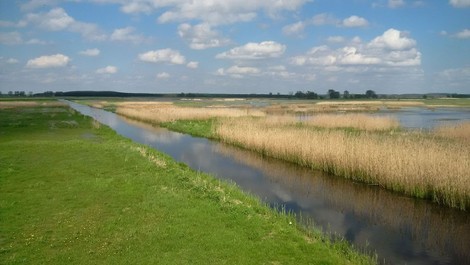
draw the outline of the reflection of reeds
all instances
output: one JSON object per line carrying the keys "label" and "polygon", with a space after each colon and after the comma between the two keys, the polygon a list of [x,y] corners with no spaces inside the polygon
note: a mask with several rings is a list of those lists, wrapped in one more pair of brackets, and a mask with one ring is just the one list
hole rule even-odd
{"label": "reflection of reeds", "polygon": [[439,136],[449,138],[464,140],[465,141],[470,142],[470,123],[468,120],[467,122],[463,122],[456,125],[449,125],[441,126],[435,129],[434,132]]}
{"label": "reflection of reeds", "polygon": [[311,203],[325,201],[338,212],[352,212],[367,219],[369,223],[378,223],[402,233],[408,232],[407,236],[412,240],[419,242],[424,248],[433,253],[456,253],[462,264],[468,263],[470,259],[470,252],[466,251],[470,248],[470,217],[464,213],[451,209],[439,208],[428,203],[398,196],[382,189],[371,188],[365,185],[357,185],[341,179],[329,177],[317,171],[307,170],[274,160],[267,159],[257,154],[224,145],[217,145],[217,151],[234,158],[252,167],[259,169],[277,183],[281,183],[284,188],[288,189],[302,207],[306,209],[312,209]]}
{"label": "reflection of reeds", "polygon": [[216,129],[217,136],[226,142],[238,145],[260,152],[264,154],[318,169],[355,180],[371,183],[412,196],[431,199],[440,204],[466,209],[470,206],[470,157],[467,146],[437,141],[427,137],[422,137],[418,134],[402,135],[386,135],[363,132],[359,133],[351,133],[339,130],[313,130],[307,127],[281,126],[274,124],[270,125],[261,119],[240,118],[221,121]]}
{"label": "reflection of reeds", "polygon": [[259,110],[247,108],[246,109],[232,108],[205,108],[183,107],[178,107],[171,104],[151,103],[136,103],[132,104],[122,104],[117,107],[116,112],[121,115],[145,121],[156,123],[166,122],[178,120],[202,120],[217,117],[231,117],[254,116],[262,116],[265,114]]}

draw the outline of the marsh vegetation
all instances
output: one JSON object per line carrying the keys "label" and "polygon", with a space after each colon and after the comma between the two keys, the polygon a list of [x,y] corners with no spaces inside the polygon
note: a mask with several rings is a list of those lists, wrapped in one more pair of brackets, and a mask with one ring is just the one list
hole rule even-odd
{"label": "marsh vegetation", "polygon": [[[356,181],[378,186],[411,196],[431,200],[439,204],[466,210],[470,207],[470,152],[468,123],[449,126],[442,126],[431,131],[413,131],[403,130],[396,118],[374,116],[358,113],[344,113],[344,107],[348,108],[377,106],[391,108],[414,106],[424,106],[422,101],[341,101],[339,102],[322,102],[304,106],[296,103],[286,107],[282,105],[271,105],[259,108],[243,106],[225,106],[181,107],[171,103],[120,103],[116,112],[125,116],[206,137],[215,138],[219,140],[304,166],[321,170]],[[300,119],[293,115],[272,115],[280,111],[273,111],[273,106],[285,113],[299,113],[299,107],[304,113],[319,112]],[[320,114],[333,109],[342,111],[338,114]]]}

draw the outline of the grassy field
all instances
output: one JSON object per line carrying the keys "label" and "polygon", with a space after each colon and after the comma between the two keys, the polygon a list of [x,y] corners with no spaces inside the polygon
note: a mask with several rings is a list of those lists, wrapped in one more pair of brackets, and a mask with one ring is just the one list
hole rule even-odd
{"label": "grassy field", "polygon": [[242,192],[236,187],[216,180],[210,176],[196,172],[156,151],[122,138],[109,129],[62,106],[13,106],[0,109],[0,264],[7,264],[248,264],[367,264],[374,263],[373,259],[353,251],[343,242],[331,243],[317,231],[303,229],[295,222],[294,217],[275,211],[264,205],[257,199]]}

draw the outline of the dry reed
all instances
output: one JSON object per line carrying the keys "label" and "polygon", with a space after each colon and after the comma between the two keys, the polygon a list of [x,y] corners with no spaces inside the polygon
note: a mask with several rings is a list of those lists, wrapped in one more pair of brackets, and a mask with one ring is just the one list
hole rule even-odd
{"label": "dry reed", "polygon": [[221,140],[260,152],[266,155],[297,163],[301,165],[319,169],[347,178],[377,185],[409,195],[421,198],[428,198],[440,204],[456,207],[464,210],[470,208],[470,153],[467,147],[447,142],[440,142],[428,137],[421,137],[415,134],[409,135],[381,135],[365,132],[352,134],[341,130],[316,130],[306,127],[289,127],[270,124],[260,119],[241,118],[237,119],[225,119],[218,124],[216,131]]}
{"label": "dry reed", "polygon": [[364,114],[342,114],[338,115],[326,114],[312,116],[305,122],[310,125],[328,128],[353,128],[357,129],[370,131],[379,130],[387,130],[396,129],[399,127],[399,123],[397,119],[390,117],[386,117],[372,116]]}
{"label": "dry reed", "polygon": [[467,143],[470,143],[470,121],[466,121],[452,126],[446,125],[438,127],[434,130],[435,134],[441,137],[456,139],[467,141]]}
{"label": "dry reed", "polygon": [[257,122],[265,124],[268,126],[276,125],[281,126],[289,126],[297,124],[301,124],[309,126],[328,128],[351,128],[368,131],[380,131],[397,129],[399,126],[399,122],[396,118],[381,116],[374,116],[363,114],[316,114],[301,120],[297,117],[292,115],[269,115]]}
{"label": "dry reed", "polygon": [[254,116],[265,116],[264,112],[254,109],[247,108],[243,109],[237,108],[205,108],[183,107],[178,107],[168,103],[133,103],[119,104],[116,110],[118,114],[132,118],[153,123],[170,122],[178,120],[201,120],[219,117],[231,117]]}

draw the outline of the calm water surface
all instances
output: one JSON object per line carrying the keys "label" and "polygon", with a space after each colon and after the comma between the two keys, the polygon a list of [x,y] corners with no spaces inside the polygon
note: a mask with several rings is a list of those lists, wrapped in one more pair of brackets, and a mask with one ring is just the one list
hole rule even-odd
{"label": "calm water surface", "polygon": [[422,108],[415,107],[413,108],[404,108],[397,110],[381,110],[372,115],[388,116],[392,116],[397,118],[400,122],[401,126],[412,129],[431,129],[437,126],[458,123],[466,121],[470,121],[470,108],[438,108],[434,109]]}
{"label": "calm water surface", "polygon": [[342,236],[359,248],[378,253],[380,261],[389,264],[470,264],[470,214],[463,212],[438,206],[428,202],[400,196],[376,187],[358,184],[277,160],[262,157],[258,154],[201,138],[197,138],[154,127],[120,117],[112,113],[69,102],[73,108],[86,115],[90,116],[114,129],[118,133],[133,140],[153,147],[172,156],[175,160],[185,163],[194,169],[209,173],[218,178],[235,182],[244,190],[256,195],[269,204],[276,207],[282,206],[305,218],[312,218],[317,226],[328,232]]}

